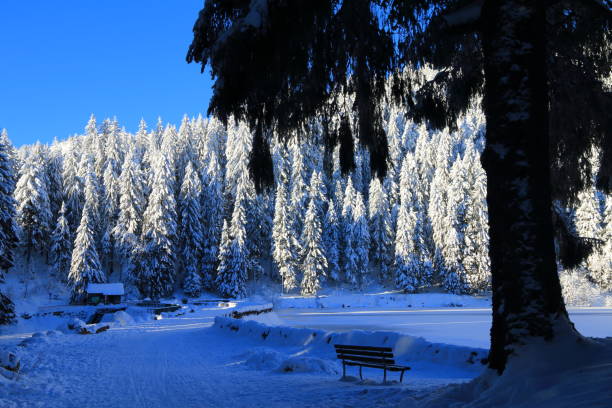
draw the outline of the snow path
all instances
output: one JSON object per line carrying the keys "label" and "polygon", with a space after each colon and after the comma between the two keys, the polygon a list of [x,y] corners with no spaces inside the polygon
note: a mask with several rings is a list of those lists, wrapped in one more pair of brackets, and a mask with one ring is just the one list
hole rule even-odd
{"label": "snow path", "polygon": [[[363,385],[338,381],[340,375],[284,373],[249,368],[242,364],[245,352],[263,345],[239,336],[228,336],[210,326],[219,310],[213,311],[209,309],[179,317],[147,322],[110,330],[104,333],[88,336],[72,334],[51,338],[45,343],[28,346],[23,353],[23,377],[18,383],[7,387],[0,386],[0,407],[7,408],[27,407],[64,408],[127,407],[131,408],[250,407],[322,407],[395,406],[399,400],[437,386],[468,379],[449,378],[439,371],[424,372],[409,378],[403,386]],[[276,349],[282,352],[294,353],[296,348]]]}

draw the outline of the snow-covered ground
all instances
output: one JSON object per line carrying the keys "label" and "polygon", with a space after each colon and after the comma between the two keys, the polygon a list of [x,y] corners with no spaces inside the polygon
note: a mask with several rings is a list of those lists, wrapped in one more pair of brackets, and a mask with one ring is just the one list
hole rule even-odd
{"label": "snow-covered ground", "polygon": [[[451,298],[447,295],[417,295],[379,294],[371,297],[357,296],[311,298],[287,297],[274,300],[275,307],[285,306],[275,312],[238,320],[225,317],[235,307],[251,310],[249,304],[193,305],[157,320],[132,312],[134,319],[121,316],[109,331],[93,335],[82,335],[51,330],[32,334],[33,329],[48,330],[65,324],[61,317],[53,316],[30,320],[0,334],[0,350],[15,350],[22,359],[22,368],[17,381],[0,381],[0,408],[141,407],[304,407],[403,406],[465,407],[465,400],[473,398],[488,377],[484,376],[477,382],[457,389],[447,404],[431,397],[448,392],[447,385],[465,383],[485,372],[479,360],[485,356],[488,344],[489,304],[486,298]],[[397,363],[412,366],[401,385],[396,382],[396,374],[390,374],[391,383],[382,384],[382,370],[364,369],[365,380],[341,381],[341,366],[335,357],[332,344],[393,345]],[[594,361],[590,352],[575,360],[575,377],[587,385],[592,383],[599,386],[612,377],[612,348],[610,343]],[[612,336],[612,310],[603,308],[570,309],[578,329],[588,336]],[[509,401],[516,397],[516,406],[531,407],[522,395],[549,385],[527,381],[503,385],[526,391],[504,396],[504,406],[513,407]],[[563,387],[556,387],[537,397],[553,400],[563,393]],[[553,382],[568,387],[572,382],[562,375]],[[600,393],[596,407],[603,401],[612,401],[612,396]],[[589,370],[597,375],[597,381],[583,376]],[[588,370],[579,367],[581,361],[588,361]],[[350,367],[347,374],[356,375],[357,369]]]}
{"label": "snow-covered ground", "polygon": [[[340,381],[340,366],[330,350],[332,345],[322,344],[318,347],[301,341],[294,334],[287,342],[275,341],[271,335],[266,341],[261,337],[213,326],[215,316],[225,314],[227,309],[201,307],[194,313],[114,327],[104,333],[93,335],[61,334],[57,332],[39,333],[23,347],[14,347],[21,339],[13,335],[2,338],[2,347],[16,349],[22,359],[22,372],[18,381],[0,384],[0,404],[3,408],[24,407],[148,407],[231,407],[356,406],[365,403],[370,406],[391,406],[407,396],[445,384],[468,381],[483,369],[477,364],[453,364],[446,357],[437,362],[422,361],[413,365],[413,370],[407,373],[403,385],[396,384],[381,386],[381,370],[364,370],[368,382]],[[240,324],[264,327],[253,321]],[[288,332],[305,333],[295,329],[283,329]],[[420,347],[426,347],[427,343],[421,340]],[[266,321],[274,316],[259,317]],[[241,322],[224,317],[227,321]]]}

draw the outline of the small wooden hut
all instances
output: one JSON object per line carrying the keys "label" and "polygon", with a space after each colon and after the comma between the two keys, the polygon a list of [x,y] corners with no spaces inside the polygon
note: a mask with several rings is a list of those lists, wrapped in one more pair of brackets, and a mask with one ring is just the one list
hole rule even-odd
{"label": "small wooden hut", "polygon": [[86,292],[86,302],[91,305],[106,304],[118,304],[122,302],[122,298],[125,294],[123,283],[89,283]]}

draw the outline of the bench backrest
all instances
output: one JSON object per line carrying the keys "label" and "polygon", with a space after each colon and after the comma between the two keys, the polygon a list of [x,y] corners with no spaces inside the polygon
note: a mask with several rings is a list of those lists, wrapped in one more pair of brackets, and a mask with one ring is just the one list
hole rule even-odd
{"label": "bench backrest", "polygon": [[388,365],[394,365],[395,363],[393,355],[392,348],[388,347],[357,346],[350,345],[335,345],[336,352],[339,359],[356,362],[369,363]]}

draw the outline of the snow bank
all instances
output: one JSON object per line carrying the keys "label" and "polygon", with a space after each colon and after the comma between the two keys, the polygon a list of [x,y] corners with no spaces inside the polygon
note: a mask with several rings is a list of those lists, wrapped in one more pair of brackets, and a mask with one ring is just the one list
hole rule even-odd
{"label": "snow bank", "polygon": [[511,358],[503,375],[499,376],[496,372],[489,370],[469,383],[449,387],[431,396],[418,407],[433,408],[493,407],[500,408],[577,408],[612,407],[612,338],[601,339],[587,338],[571,333],[564,337],[558,335],[552,343],[539,340],[525,346],[519,352],[519,357]]}
{"label": "snow bank", "polygon": [[244,358],[244,365],[250,368],[258,370],[274,370],[280,367],[286,356],[274,349],[263,347],[257,347],[259,348],[251,349],[239,357]]}
{"label": "snow bank", "polygon": [[34,333],[29,337],[21,341],[18,345],[20,347],[28,347],[41,345],[49,343],[49,338],[59,337],[63,335],[62,331],[56,330],[50,330],[45,332],[38,332]]}
{"label": "snow bank", "polygon": [[258,347],[248,351],[239,357],[244,358],[244,365],[252,369],[259,370],[269,370],[282,373],[312,373],[339,374],[338,363],[315,357],[296,355],[289,355],[274,349],[265,347]]}
{"label": "snow bank", "polygon": [[332,363],[329,361],[314,357],[304,357],[299,356],[295,357],[291,357],[281,363],[277,370],[277,371],[285,373],[297,372],[300,373],[314,373],[339,374],[339,371],[336,363]]}
{"label": "snow bank", "polygon": [[425,362],[452,366],[477,373],[483,370],[483,366],[480,361],[487,356],[488,351],[483,349],[428,342],[422,338],[415,337],[392,332],[353,331],[341,333],[329,332],[318,330],[265,325],[255,321],[238,320],[225,317],[216,317],[214,327],[229,334],[239,335],[272,346],[291,346],[306,347],[309,353],[315,353],[323,358],[335,360],[335,353],[334,344],[350,344],[392,347],[398,364],[410,365],[416,362]]}

